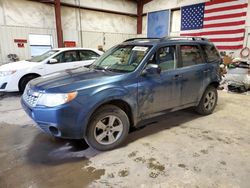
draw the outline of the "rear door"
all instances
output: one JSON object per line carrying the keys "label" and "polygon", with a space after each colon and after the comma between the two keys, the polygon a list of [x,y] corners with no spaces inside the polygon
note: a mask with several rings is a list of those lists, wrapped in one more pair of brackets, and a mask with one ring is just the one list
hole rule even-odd
{"label": "rear door", "polygon": [[205,58],[207,63],[207,67],[205,71],[204,72],[204,87],[205,87],[209,84],[214,81],[221,81],[217,78],[220,78],[219,67],[220,63],[222,63],[222,60],[219,54],[219,53],[213,44],[203,44],[205,45],[201,45],[202,49],[203,49],[204,55]]}
{"label": "rear door", "polygon": [[79,67],[82,66],[87,66],[92,64],[100,55],[95,52],[91,50],[80,50],[78,51],[79,57],[79,62],[78,60],[75,64],[79,66]]}
{"label": "rear door", "polygon": [[200,45],[181,44],[179,50],[180,48],[181,67],[180,69],[182,73],[182,79],[181,100],[181,105],[187,105],[195,103],[199,100],[199,97],[203,91],[204,72],[206,72],[207,68],[206,62],[203,56]]}

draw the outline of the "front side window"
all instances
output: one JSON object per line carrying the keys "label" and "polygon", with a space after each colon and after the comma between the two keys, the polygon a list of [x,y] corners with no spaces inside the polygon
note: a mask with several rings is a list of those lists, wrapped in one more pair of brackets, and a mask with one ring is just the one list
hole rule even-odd
{"label": "front side window", "polygon": [[37,62],[41,62],[46,59],[50,57],[59,51],[57,50],[52,50],[48,51],[41,55],[30,58],[32,59],[30,59],[26,61]]}
{"label": "front side window", "polygon": [[78,61],[77,55],[76,51],[65,51],[67,52],[63,52],[58,55],[55,57],[53,58],[56,59],[58,62],[59,63],[71,62]]}
{"label": "front side window", "polygon": [[149,51],[151,47],[149,46],[143,46],[125,45],[121,45],[123,46],[118,46],[108,52],[100,59],[95,62],[91,67],[97,69],[103,69],[112,71],[117,72],[131,72],[135,70],[146,55]]}
{"label": "front side window", "polygon": [[96,53],[90,50],[82,50],[84,51],[79,51],[79,55],[80,61],[91,60],[97,59],[100,55],[99,55]]}
{"label": "front side window", "polygon": [[182,45],[180,49],[181,50],[182,66],[185,67],[203,63],[201,53],[198,47],[199,46],[193,45]]}
{"label": "front side window", "polygon": [[218,52],[214,46],[212,45],[202,45],[203,50],[204,48],[205,54],[205,55],[207,62],[211,62],[220,60],[220,56]]}
{"label": "front side window", "polygon": [[168,46],[166,47],[160,48],[158,52],[159,67],[164,71],[164,70],[168,70],[175,69],[176,67],[176,53],[175,46]]}

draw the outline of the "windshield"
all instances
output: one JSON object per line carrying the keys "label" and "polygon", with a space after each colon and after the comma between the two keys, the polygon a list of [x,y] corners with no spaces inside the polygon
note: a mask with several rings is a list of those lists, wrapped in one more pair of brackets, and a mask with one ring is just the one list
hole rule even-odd
{"label": "windshield", "polygon": [[116,72],[131,72],[135,70],[138,66],[142,60],[150,50],[151,46],[144,46],[125,45],[121,46],[118,46],[111,50],[106,53],[104,57],[96,61],[91,67],[91,68],[104,70],[108,70]]}
{"label": "windshield", "polygon": [[26,61],[36,62],[40,62],[48,58],[54,54],[58,52],[58,50],[51,50],[49,51],[48,51],[41,55],[30,58],[32,59],[30,59]]}

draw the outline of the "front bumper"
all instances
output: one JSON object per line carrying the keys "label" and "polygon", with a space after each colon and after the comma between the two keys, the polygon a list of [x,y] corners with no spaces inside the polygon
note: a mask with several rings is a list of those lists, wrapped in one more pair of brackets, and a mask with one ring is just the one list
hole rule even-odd
{"label": "front bumper", "polygon": [[50,135],[57,137],[72,139],[82,139],[83,137],[82,126],[84,125],[77,119],[79,119],[79,115],[81,111],[82,106],[78,103],[73,101],[67,104],[62,105],[58,107],[51,108],[45,107],[30,107],[22,98],[21,101],[22,106],[25,111],[37,124],[40,129],[44,132]]}
{"label": "front bumper", "polygon": [[7,77],[0,77],[0,92],[12,92],[20,90],[18,89],[18,85],[13,77],[9,76],[5,76]]}

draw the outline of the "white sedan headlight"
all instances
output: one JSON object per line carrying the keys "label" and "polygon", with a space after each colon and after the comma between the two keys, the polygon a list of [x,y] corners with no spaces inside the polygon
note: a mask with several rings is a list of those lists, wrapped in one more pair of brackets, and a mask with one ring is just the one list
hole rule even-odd
{"label": "white sedan headlight", "polygon": [[3,77],[11,75],[15,73],[16,71],[17,70],[14,70],[10,71],[0,71],[0,77]]}
{"label": "white sedan headlight", "polygon": [[73,100],[77,96],[77,92],[72,92],[70,93],[57,94],[49,93],[45,93],[40,95],[38,101],[37,100],[37,105],[40,105],[50,107],[55,107],[69,102]]}

